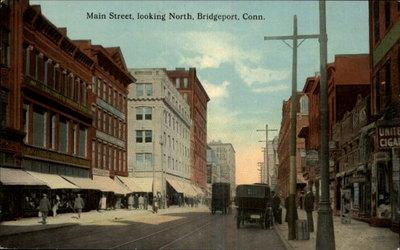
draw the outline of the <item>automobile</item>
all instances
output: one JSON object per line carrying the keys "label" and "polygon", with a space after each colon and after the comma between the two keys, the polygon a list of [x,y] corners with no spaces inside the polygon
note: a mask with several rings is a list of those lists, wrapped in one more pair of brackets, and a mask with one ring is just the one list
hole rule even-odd
{"label": "automobile", "polygon": [[245,184],[241,185],[238,185],[236,189],[236,196],[235,201],[237,208],[236,220],[236,224],[238,229],[242,226],[244,226],[245,222],[252,223],[256,223],[260,224],[261,228],[268,229],[272,226],[273,217],[272,208],[272,202],[271,191],[269,186],[265,184]]}
{"label": "automobile", "polygon": [[213,183],[212,186],[211,208],[211,213],[214,215],[216,211],[220,211],[224,214],[225,214],[229,213],[230,209],[230,205],[231,201],[230,196],[230,183],[219,182],[217,183]]}

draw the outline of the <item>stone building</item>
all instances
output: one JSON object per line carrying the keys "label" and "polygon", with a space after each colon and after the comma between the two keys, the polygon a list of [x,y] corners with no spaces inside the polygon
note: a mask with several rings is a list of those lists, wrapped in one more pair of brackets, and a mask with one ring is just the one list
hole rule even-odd
{"label": "stone building", "polygon": [[128,163],[130,176],[142,178],[154,178],[154,188],[153,192],[159,192],[170,197],[175,193],[182,193],[187,196],[192,196],[196,195],[191,187],[190,180],[192,170],[190,166],[190,131],[191,127],[190,110],[189,105],[175,87],[173,82],[169,78],[165,69],[157,68],[148,68],[144,69],[131,69],[130,71],[137,80],[136,83],[130,86],[128,98],[128,111],[129,115],[128,124]]}
{"label": "stone building", "polygon": [[206,188],[207,170],[207,152],[206,154],[207,146],[207,104],[210,99],[197,76],[195,68],[189,68],[189,70],[185,70],[184,68],[177,68],[174,70],[168,70],[167,73],[177,89],[188,103],[190,107],[190,116],[192,125],[190,132],[190,137],[191,149],[190,153],[191,161],[191,182],[197,185],[204,189]]}
{"label": "stone building", "polygon": [[221,172],[220,165],[216,156],[216,155],[215,151],[208,146],[207,147],[207,186],[208,194],[211,194],[211,189],[212,183],[220,182],[221,176]]}
{"label": "stone building", "polygon": [[233,145],[230,143],[226,143],[219,141],[211,141],[208,145],[215,153],[217,159],[219,163],[220,169],[220,182],[230,183],[231,195],[232,199],[235,195],[236,185],[236,166],[235,151]]}
{"label": "stone building", "polygon": [[370,155],[365,157],[368,159],[364,167],[371,171],[371,216],[370,223],[373,225],[383,225],[390,226],[395,230],[399,231],[399,187],[400,151],[399,147],[400,135],[400,86],[399,82],[400,76],[400,31],[400,20],[399,16],[400,12],[400,3],[397,1],[369,1],[370,58],[371,76],[371,117],[372,122],[364,129],[366,136],[365,140],[371,141]]}

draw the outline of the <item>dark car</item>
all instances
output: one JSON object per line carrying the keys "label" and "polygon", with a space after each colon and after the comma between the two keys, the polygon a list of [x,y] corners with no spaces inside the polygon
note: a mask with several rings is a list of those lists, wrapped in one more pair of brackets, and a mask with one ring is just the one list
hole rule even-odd
{"label": "dark car", "polygon": [[229,210],[230,204],[230,185],[229,183],[225,183],[219,182],[221,183],[213,183],[212,188],[211,209],[212,214],[213,214],[217,211],[221,211],[223,214],[227,214]]}
{"label": "dark car", "polygon": [[236,189],[236,196],[235,200],[237,208],[237,228],[240,228],[241,224],[243,226],[245,222],[255,223],[259,223],[262,228],[268,229],[272,224],[272,208],[270,188],[267,184],[251,184],[249,185],[238,185]]}

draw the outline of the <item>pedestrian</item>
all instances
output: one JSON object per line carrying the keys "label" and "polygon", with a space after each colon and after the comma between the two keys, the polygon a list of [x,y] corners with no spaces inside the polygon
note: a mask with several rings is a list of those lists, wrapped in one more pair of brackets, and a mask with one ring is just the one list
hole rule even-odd
{"label": "pedestrian", "polygon": [[60,198],[57,194],[55,199],[54,202],[52,209],[53,213],[53,217],[56,217],[57,213],[57,211],[61,203],[60,200]]}
{"label": "pedestrian", "polygon": [[138,199],[139,207],[139,209],[144,209],[144,199],[142,195],[140,195]]}
{"label": "pedestrian", "polygon": [[311,190],[308,190],[308,191],[305,196],[304,206],[307,216],[307,220],[308,224],[309,232],[314,232],[313,216],[312,214],[314,207],[314,196]]}
{"label": "pedestrian", "polygon": [[100,198],[99,205],[99,211],[101,211],[106,210],[107,206],[106,208],[106,198],[105,194],[102,194],[102,197]]}
{"label": "pedestrian", "polygon": [[158,198],[159,197],[155,196],[153,198],[153,213],[157,213],[158,211],[159,203]]}
{"label": "pedestrian", "polygon": [[274,220],[275,222],[280,224],[282,223],[279,217],[280,201],[281,203],[279,195],[273,191],[272,193],[273,195],[272,201],[272,205]]}
{"label": "pedestrian", "polygon": [[134,199],[134,208],[137,209],[138,209],[138,194],[135,194]]}
{"label": "pedestrian", "polygon": [[181,195],[178,195],[178,206],[181,207],[182,205],[182,199]]}
{"label": "pedestrian", "polygon": [[81,213],[84,206],[84,202],[83,199],[82,199],[80,194],[78,192],[76,199],[75,197],[74,206],[74,210],[78,213],[78,217],[80,220],[81,216]]}
{"label": "pedestrian", "polygon": [[288,217],[289,203],[289,198],[288,195],[285,199],[285,200],[284,204],[286,212],[285,213],[285,222],[288,222]]}
{"label": "pedestrian", "polygon": [[42,224],[46,224],[47,223],[46,219],[47,219],[48,212],[51,208],[50,201],[48,199],[46,194],[43,194],[43,198],[40,200],[39,207],[39,211],[41,215],[42,219]]}
{"label": "pedestrian", "polygon": [[133,196],[131,193],[128,198],[128,209],[131,210],[133,209],[133,205],[134,201]]}
{"label": "pedestrian", "polygon": [[144,209],[147,210],[148,210],[148,194],[147,194],[143,197],[144,199]]}

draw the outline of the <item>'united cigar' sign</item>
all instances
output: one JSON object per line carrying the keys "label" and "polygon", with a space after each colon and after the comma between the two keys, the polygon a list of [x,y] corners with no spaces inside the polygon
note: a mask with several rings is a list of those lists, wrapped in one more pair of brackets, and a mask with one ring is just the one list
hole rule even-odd
{"label": "'united cigar' sign", "polygon": [[378,130],[378,143],[380,148],[395,148],[400,147],[400,126],[397,126],[393,127],[379,127]]}

